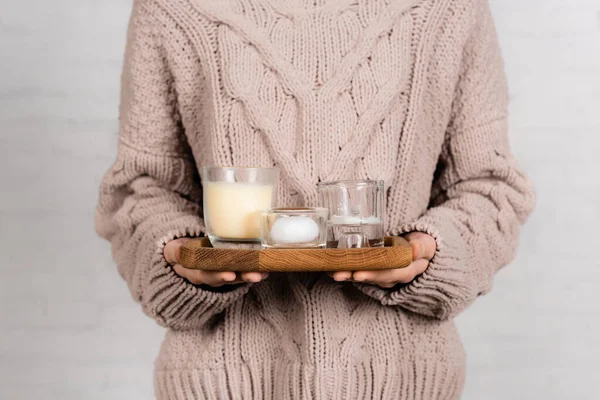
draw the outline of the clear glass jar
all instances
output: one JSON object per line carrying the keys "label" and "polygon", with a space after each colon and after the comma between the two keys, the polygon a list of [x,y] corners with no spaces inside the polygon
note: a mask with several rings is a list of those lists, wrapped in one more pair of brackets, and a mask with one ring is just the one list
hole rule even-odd
{"label": "clear glass jar", "polygon": [[380,247],[384,245],[384,206],[383,201],[384,181],[370,181],[346,181],[324,182],[318,184],[320,206],[330,209],[329,213],[327,247],[338,248],[369,247]]}
{"label": "clear glass jar", "polygon": [[203,206],[204,220],[207,234],[213,246],[218,248],[220,243],[227,245],[238,242],[260,242],[260,212],[276,206],[277,185],[279,178],[279,168],[214,167],[203,167],[202,172]]}
{"label": "clear glass jar", "polygon": [[324,248],[326,244],[328,210],[324,208],[274,208],[261,213],[261,243],[263,248]]}

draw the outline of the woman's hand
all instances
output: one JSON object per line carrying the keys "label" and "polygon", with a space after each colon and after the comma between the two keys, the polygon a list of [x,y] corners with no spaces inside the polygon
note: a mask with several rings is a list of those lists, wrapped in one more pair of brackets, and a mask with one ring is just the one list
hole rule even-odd
{"label": "woman's hand", "polygon": [[400,283],[408,283],[414,280],[414,278],[423,273],[428,267],[431,260],[435,254],[437,245],[435,239],[427,234],[419,232],[413,232],[405,236],[413,248],[413,261],[408,267],[399,269],[376,271],[358,271],[354,272],[346,271],[341,271],[330,274],[336,281],[351,281],[374,284],[384,288],[391,288]]}
{"label": "woman's hand", "polygon": [[192,238],[180,238],[167,243],[164,248],[164,256],[167,262],[173,266],[173,270],[181,277],[196,285],[204,284],[215,287],[219,287],[225,285],[230,285],[248,282],[256,283],[268,278],[268,273],[252,272],[237,274],[234,272],[212,272],[187,269],[179,264],[180,256],[180,249],[183,244]]}

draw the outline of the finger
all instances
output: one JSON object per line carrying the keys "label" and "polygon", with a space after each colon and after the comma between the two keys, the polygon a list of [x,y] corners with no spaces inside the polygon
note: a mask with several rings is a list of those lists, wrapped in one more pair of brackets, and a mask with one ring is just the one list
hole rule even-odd
{"label": "finger", "polygon": [[435,239],[431,236],[427,234],[420,232],[413,232],[406,235],[405,237],[409,242],[413,249],[413,260],[423,259],[430,260],[434,257],[437,245]]}
{"label": "finger", "polygon": [[346,281],[352,278],[352,272],[348,271],[337,271],[329,274],[336,281],[341,282]]}
{"label": "finger", "polygon": [[410,283],[419,275],[426,271],[429,265],[429,261],[424,259],[420,259],[412,262],[407,268],[397,269],[383,272],[389,272],[389,274],[382,274],[375,279],[376,283],[381,286],[386,285],[392,285],[384,287],[390,287],[400,283]]}
{"label": "finger", "polygon": [[215,272],[201,271],[197,271],[201,281],[206,284],[213,286],[221,286],[225,284],[234,284],[237,278],[236,273],[228,271],[229,272]]}
{"label": "finger", "polygon": [[199,271],[190,270],[185,268],[181,265],[176,263],[173,267],[174,272],[181,277],[188,280],[189,281],[196,284],[199,283],[203,283],[201,282],[197,282],[197,281],[199,277],[197,273]]}
{"label": "finger", "polygon": [[178,263],[180,258],[180,250],[182,245],[187,242],[193,239],[191,238],[181,238],[170,241],[166,244],[164,248],[163,253],[165,259],[169,264],[173,265]]}
{"label": "finger", "polygon": [[205,284],[211,286],[221,286],[225,284],[232,284],[236,283],[236,274],[233,272],[212,272],[186,269],[178,263],[172,267],[178,275],[194,284]]}
{"label": "finger", "polygon": [[413,278],[424,273],[427,269],[429,266],[429,260],[424,259],[420,259],[413,262],[408,268],[412,269],[411,270],[411,273],[414,275]]}
{"label": "finger", "polygon": [[398,269],[377,271],[358,271],[353,273],[352,278],[354,281],[368,283],[382,284],[391,283],[399,277],[399,275],[405,275],[404,271],[406,268],[402,269]]}
{"label": "finger", "polygon": [[247,273],[242,273],[240,274],[241,280],[245,282],[256,283],[261,281],[267,277],[268,277],[268,273],[252,272],[245,272]]}
{"label": "finger", "polygon": [[415,261],[409,266],[405,268],[379,271],[358,271],[353,274],[352,279],[358,282],[373,283],[386,288],[390,288],[399,283],[408,283],[414,280],[415,277],[423,273],[427,268],[429,264],[429,261],[424,259],[420,259]]}

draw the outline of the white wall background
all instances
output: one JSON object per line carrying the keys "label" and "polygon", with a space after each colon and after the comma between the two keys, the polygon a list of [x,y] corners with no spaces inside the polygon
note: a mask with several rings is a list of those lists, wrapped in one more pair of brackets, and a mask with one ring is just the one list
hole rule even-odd
{"label": "white wall background", "polygon": [[[110,258],[109,247],[93,233],[93,212],[99,180],[115,156],[119,75],[130,2],[123,0],[0,0],[0,399],[147,399],[152,397],[152,366],[163,332],[134,305]],[[597,254],[600,219],[600,61],[600,0],[492,0],[507,66],[512,95],[511,135],[514,151],[536,183],[539,197],[538,209],[526,227],[518,261],[497,276],[494,292],[477,302],[458,321],[469,353],[468,378],[464,399],[600,399],[600,296],[600,259]]]}

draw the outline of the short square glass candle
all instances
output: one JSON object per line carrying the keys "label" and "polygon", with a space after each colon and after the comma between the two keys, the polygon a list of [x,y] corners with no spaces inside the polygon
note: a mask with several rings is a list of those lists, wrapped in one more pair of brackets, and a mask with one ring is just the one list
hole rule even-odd
{"label": "short square glass candle", "polygon": [[326,244],[328,210],[325,208],[276,208],[265,211],[261,215],[261,239],[262,247],[266,249],[271,248],[289,249],[300,248],[324,248]]}
{"label": "short square glass candle", "polygon": [[279,172],[277,168],[209,167],[203,167],[202,172],[203,206],[204,220],[207,233],[213,247],[228,247],[236,243],[260,243],[260,212],[275,206]]}
{"label": "short square glass candle", "polygon": [[320,206],[328,208],[330,212],[329,217],[327,247],[335,248],[380,247],[384,246],[384,181],[339,181],[318,183],[318,187],[320,198]]}

